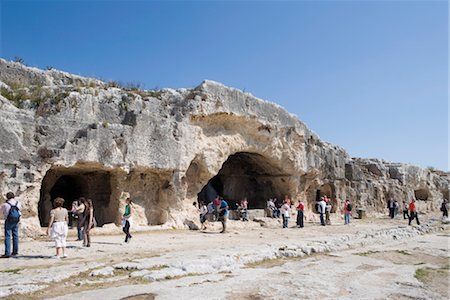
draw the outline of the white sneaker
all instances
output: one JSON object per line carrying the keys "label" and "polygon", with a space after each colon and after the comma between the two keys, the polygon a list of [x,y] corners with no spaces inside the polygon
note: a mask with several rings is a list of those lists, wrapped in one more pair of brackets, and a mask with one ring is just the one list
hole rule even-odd
{"label": "white sneaker", "polygon": [[63,254],[62,258],[67,258],[69,256],[67,254]]}

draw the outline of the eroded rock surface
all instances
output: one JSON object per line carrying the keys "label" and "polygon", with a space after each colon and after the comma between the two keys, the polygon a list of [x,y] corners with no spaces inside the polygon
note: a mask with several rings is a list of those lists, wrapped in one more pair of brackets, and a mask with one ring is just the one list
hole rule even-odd
{"label": "eroded rock surface", "polygon": [[94,202],[96,218],[100,225],[111,223],[119,224],[125,196],[128,192],[135,202],[134,228],[156,225],[184,228],[198,219],[196,210],[192,204],[200,196],[205,199],[220,193],[232,204],[243,197],[248,197],[250,208],[264,208],[266,199],[288,195],[295,199],[303,199],[308,206],[307,217],[311,214],[315,197],[325,194],[332,198],[335,211],[339,212],[343,199],[349,198],[356,207],[365,209],[369,215],[384,212],[387,199],[392,198],[400,201],[417,198],[420,212],[438,211],[441,200],[449,197],[449,177],[446,173],[374,159],[353,159],[341,148],[323,141],[295,116],[275,104],[258,99],[250,94],[208,80],[193,89],[167,89],[152,91],[117,87],[116,83],[106,83],[95,79],[85,78],[54,70],[45,71],[0,59],[0,138],[2,142],[0,156],[0,188],[3,195],[10,190],[22,197],[27,234],[32,237],[41,225],[46,226],[52,199],[58,195],[66,199],[68,205],[79,196],[91,197]]}

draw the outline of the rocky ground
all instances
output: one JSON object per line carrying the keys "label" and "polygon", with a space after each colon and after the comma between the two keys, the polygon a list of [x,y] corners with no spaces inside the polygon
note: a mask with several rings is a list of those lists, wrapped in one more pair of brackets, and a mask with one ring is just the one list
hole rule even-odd
{"label": "rocky ground", "polygon": [[21,243],[21,257],[0,260],[0,296],[12,299],[239,299],[337,299],[448,299],[449,277],[449,227],[436,218],[422,216],[422,226],[407,226],[407,222],[402,219],[380,219],[352,220],[352,225],[344,226],[342,220],[335,220],[332,226],[321,227],[316,223],[307,223],[305,228],[280,229],[278,221],[267,219],[246,223],[236,221],[230,222],[230,231],[225,234],[219,234],[219,227],[215,223],[204,232],[196,231],[168,230],[136,233],[129,244],[123,243],[123,235],[94,234],[92,248],[83,248],[76,240],[72,231],[68,244],[68,258],[62,259],[51,258],[54,253],[53,242],[43,239]]}

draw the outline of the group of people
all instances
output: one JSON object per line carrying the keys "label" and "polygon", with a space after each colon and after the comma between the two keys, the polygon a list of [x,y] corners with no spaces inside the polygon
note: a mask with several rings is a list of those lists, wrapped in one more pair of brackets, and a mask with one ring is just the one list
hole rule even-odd
{"label": "group of people", "polygon": [[[408,224],[411,225],[411,223],[415,218],[417,225],[421,225],[419,220],[417,210],[416,201],[414,198],[408,203],[405,201],[403,201],[402,205],[403,219],[408,219]],[[399,210],[400,206],[397,200],[388,199],[387,204],[387,208],[389,211],[389,215],[391,219],[393,219],[397,217]]]}
{"label": "group of people", "polygon": [[[220,221],[222,224],[222,228],[221,233],[226,233],[226,226],[228,217],[229,209],[228,203],[222,197],[218,196],[215,199],[207,204],[201,201],[198,203],[199,209],[198,208],[201,226],[202,231],[206,229],[206,221]],[[248,203],[246,199],[243,199],[240,203],[241,211],[245,209],[245,215],[244,220],[248,220],[247,217],[247,207]],[[194,201],[194,206],[198,205]]]}
{"label": "group of people", "polygon": [[[95,226],[94,209],[92,200],[84,197],[80,197],[79,199],[72,202],[72,207],[67,221],[71,226],[75,220],[77,224],[77,241],[83,241],[83,246],[90,247],[90,230]],[[54,201],[54,209],[50,213],[51,215],[54,210],[58,208],[58,204],[57,200],[62,199],[63,201],[60,207],[63,207],[64,199],[57,197]],[[48,228],[51,228],[51,224],[49,224]],[[53,219],[50,215],[50,221]],[[63,209],[67,212],[65,208]]]}
{"label": "group of people", "polygon": [[[91,243],[90,231],[95,225],[94,210],[92,200],[82,197],[72,203],[72,207],[69,216],[69,211],[64,206],[65,199],[58,197],[53,200],[53,208],[50,212],[50,217],[46,233],[55,243],[56,253],[55,258],[64,258],[68,256],[65,251],[67,243],[67,237],[69,229],[69,223],[73,226],[73,221],[77,221],[77,241],[83,241],[83,246],[90,247]],[[22,205],[19,198],[15,196],[11,191],[6,194],[6,202],[0,206],[0,212],[5,220],[5,238],[4,242],[5,246],[5,253],[0,257],[7,258],[13,256],[17,256],[19,252],[19,224],[22,213],[21,212]],[[123,231],[126,235],[125,242],[129,242],[132,237],[130,233],[132,210],[132,202],[130,198],[127,198],[124,213],[122,217],[122,223]],[[11,238],[12,240],[12,250],[11,247]]]}

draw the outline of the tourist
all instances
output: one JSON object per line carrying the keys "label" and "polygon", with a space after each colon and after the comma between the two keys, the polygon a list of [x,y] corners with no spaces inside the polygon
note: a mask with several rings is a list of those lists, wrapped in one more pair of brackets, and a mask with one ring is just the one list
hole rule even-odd
{"label": "tourist", "polygon": [[390,199],[389,198],[387,202],[388,216],[391,216],[391,204],[392,200]]}
{"label": "tourist", "polygon": [[324,200],[326,204],[326,208],[325,212],[326,222],[327,225],[331,225],[331,223],[330,216],[332,207],[330,199],[325,196],[324,199]]}
{"label": "tourist", "polygon": [[88,247],[90,247],[90,241],[91,243],[90,235],[90,231],[94,226],[94,213],[93,204],[91,199],[85,199],[85,208],[83,218],[83,225],[84,233],[83,246]]}
{"label": "tourist", "polygon": [[78,200],[78,204],[75,210],[75,212],[77,216],[77,241],[80,241],[84,239],[84,229],[83,231],[84,220],[85,208],[86,208],[85,204],[86,200],[84,197],[80,197]]}
{"label": "tourist", "polygon": [[130,233],[130,230],[132,218],[132,202],[131,198],[128,197],[126,200],[126,203],[123,216],[122,217],[123,232],[125,233],[125,243],[127,243],[131,240],[132,236]]}
{"label": "tourist", "polygon": [[283,228],[288,228],[288,224],[290,216],[290,212],[289,199],[285,199],[283,202],[283,204],[280,209],[283,221]]}
{"label": "tourist", "polygon": [[297,209],[297,221],[296,223],[298,228],[303,228],[304,226],[304,208],[305,208],[304,204],[300,199],[298,206],[296,207]]}
{"label": "tourist", "polygon": [[[15,197],[14,193],[8,192],[6,195],[6,201],[0,208],[1,214],[4,220],[4,240],[5,250],[4,255],[0,256],[3,258],[8,258],[12,255],[17,257],[19,249],[19,225],[21,214],[21,203],[18,197]],[[12,254],[11,251],[11,236],[13,241]]]}
{"label": "tourist", "polygon": [[222,229],[221,233],[225,233],[226,231],[226,226],[228,215],[228,208],[229,210],[228,204],[221,196],[220,198],[220,202],[219,206],[216,206],[216,210],[218,215],[218,220],[221,221],[222,225]]}
{"label": "tourist", "polygon": [[248,221],[248,203],[247,198],[245,198],[241,200],[239,206],[240,217],[242,218],[242,221]]}
{"label": "tourist", "polygon": [[443,218],[448,218],[448,200],[444,199],[441,205],[441,208],[440,209],[443,213]]}
{"label": "tourist", "polygon": [[290,208],[292,206],[292,202],[288,195],[285,195],[285,199],[284,199],[283,203],[287,203]]}
{"label": "tourist", "polygon": [[397,200],[394,200],[394,219],[398,214],[399,208],[399,204]]}
{"label": "tourist", "polygon": [[74,222],[77,221],[78,223],[78,216],[76,212],[78,205],[78,201],[76,200],[75,199],[72,203],[71,209],[69,213],[69,225],[68,223],[69,229],[73,229]]}
{"label": "tourist", "polygon": [[217,197],[213,200],[214,208],[215,208],[214,213],[214,217],[215,215],[214,219],[217,220],[218,220],[219,216],[218,211],[218,207],[220,206],[221,202],[221,197],[219,196],[215,196]]}
{"label": "tourist", "polygon": [[278,199],[276,198],[273,199],[273,200],[275,207],[274,214],[276,218],[279,218],[281,216],[281,212],[280,209],[283,204],[284,203],[279,203]]}
{"label": "tourist", "polygon": [[344,203],[344,219],[345,225],[351,224],[350,223],[350,218],[352,210],[352,206],[348,199],[346,199]]}
{"label": "tourist", "polygon": [[266,206],[267,212],[267,216],[273,218],[275,218],[275,205],[272,199],[270,197],[267,201]]}
{"label": "tourist", "polygon": [[67,257],[65,252],[66,244],[66,240],[68,232],[68,213],[67,209],[63,207],[64,202],[63,198],[58,197],[54,201],[54,206],[55,208],[50,211],[50,217],[49,224],[47,230],[47,234],[55,241],[56,253],[55,258],[63,258]]}
{"label": "tourist", "polygon": [[403,201],[403,218],[405,219],[409,219],[408,208],[408,203],[407,205],[406,201]]}
{"label": "tourist", "polygon": [[421,225],[420,224],[418,217],[417,208],[416,209],[415,199],[412,199],[409,205],[409,210],[410,216],[409,221],[409,225],[411,225],[411,221],[415,218],[417,223],[417,225]]}
{"label": "tourist", "polygon": [[391,198],[389,201],[389,207],[390,215],[391,219],[393,219],[395,215],[394,216],[395,209],[395,205],[393,200]]}
{"label": "tourist", "polygon": [[320,221],[322,226],[323,226],[327,225],[325,223],[324,216],[326,209],[326,204],[324,200],[324,197],[322,197],[318,204],[319,204],[318,209],[318,211],[320,215]]}
{"label": "tourist", "polygon": [[205,230],[206,228],[205,221],[206,223],[206,218],[208,213],[208,209],[204,202],[200,201],[199,204],[199,215],[201,226],[201,230]]}

